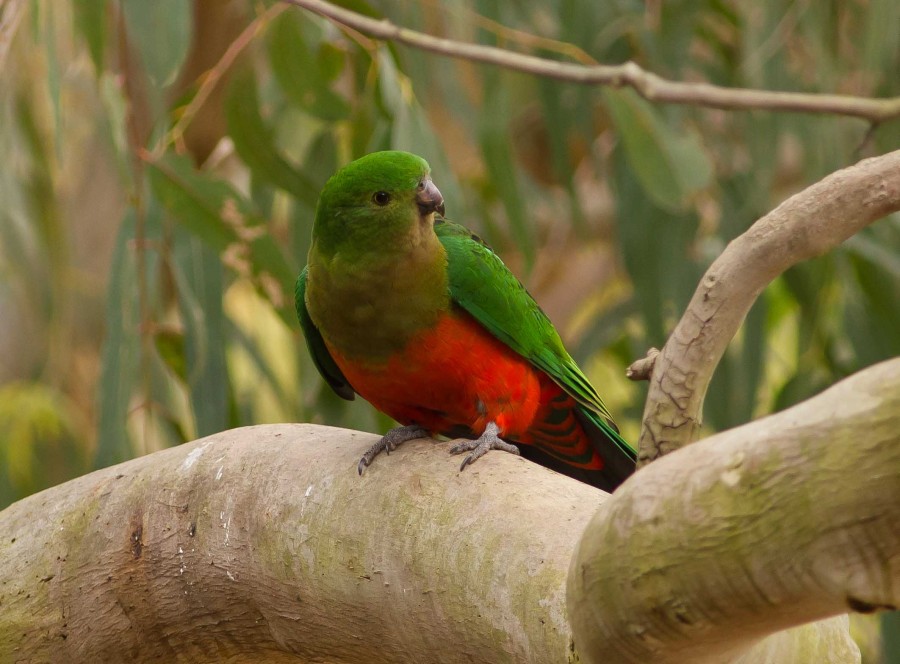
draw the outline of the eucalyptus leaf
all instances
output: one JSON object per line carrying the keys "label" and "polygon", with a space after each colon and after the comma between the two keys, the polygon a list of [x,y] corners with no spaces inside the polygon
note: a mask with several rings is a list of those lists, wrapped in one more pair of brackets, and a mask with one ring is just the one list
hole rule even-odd
{"label": "eucalyptus leaf", "polygon": [[237,239],[236,225],[229,225],[222,218],[223,211],[233,209],[236,215],[240,212],[237,203],[239,196],[227,182],[207,178],[196,172],[189,159],[172,155],[148,165],[151,186],[162,205],[177,218],[179,222],[217,251],[222,251]]}
{"label": "eucalyptus leaf", "polygon": [[201,437],[223,430],[227,427],[229,380],[225,352],[227,340],[222,298],[224,287],[223,268],[217,255],[197,238],[182,230],[175,234],[174,264],[179,306],[184,327],[186,371],[184,377],[188,386],[196,427],[196,436]]}
{"label": "eucalyptus leaf", "polygon": [[108,26],[107,13],[107,0],[73,0],[75,26],[87,43],[92,62],[98,75],[102,75],[104,68]]}
{"label": "eucalyptus leaf", "polygon": [[711,162],[696,134],[674,129],[665,122],[659,110],[630,90],[603,89],[603,97],[625,149],[629,165],[634,171],[645,192],[658,205],[673,212],[683,209],[691,197],[709,184],[713,171]]}
{"label": "eucalyptus leaf", "polygon": [[131,399],[138,382],[140,343],[138,333],[140,318],[137,299],[133,289],[138,277],[131,244],[136,228],[136,215],[132,208],[125,218],[120,228],[113,256],[106,306],[106,334],[103,344],[98,396],[99,419],[97,448],[94,464],[96,468],[102,468],[131,458],[133,454],[126,424]]}
{"label": "eucalyptus leaf", "polygon": [[344,52],[327,43],[309,44],[303,29],[304,21],[297,12],[285,12],[277,18],[271,29],[268,42],[270,59],[276,77],[285,94],[294,104],[321,119],[334,121],[346,118],[350,112],[350,107],[345,99],[330,87],[340,74],[345,64]]}
{"label": "eucalyptus leaf", "polygon": [[166,87],[174,82],[187,55],[193,27],[192,5],[182,0],[122,0],[121,5],[128,32],[128,37],[136,46],[149,78],[157,87]]}
{"label": "eucalyptus leaf", "polygon": [[255,79],[248,71],[233,80],[226,104],[226,113],[230,135],[239,154],[251,169],[254,175],[275,186],[280,187],[308,205],[314,205],[318,195],[318,191],[313,181],[285,158],[275,144],[273,131],[265,124],[260,111],[260,101],[257,95]]}

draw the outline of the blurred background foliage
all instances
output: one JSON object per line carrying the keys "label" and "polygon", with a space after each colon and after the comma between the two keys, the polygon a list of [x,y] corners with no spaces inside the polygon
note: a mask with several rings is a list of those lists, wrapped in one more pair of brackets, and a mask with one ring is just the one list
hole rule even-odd
{"label": "blurred background foliage", "polygon": [[[662,345],[708,265],[731,239],[792,193],[861,158],[900,147],[900,120],[874,128],[853,118],[651,105],[630,91],[579,87],[383,44],[291,6],[247,0],[8,0],[0,3],[0,333],[0,507],[35,491],[96,468],[232,427],[277,421],[310,421],[380,432],[390,423],[360,400],[349,405],[331,394],[311,365],[293,314],[293,281],[305,261],[317,192],[336,167],[375,149],[409,149],[428,158],[451,216],[473,227],[497,249],[546,310],[632,440],[637,436],[645,389],[624,379],[624,368],[652,345]],[[879,97],[900,95],[900,4],[895,0],[638,2],[631,0],[405,1],[345,0],[345,7],[433,34],[578,63],[634,61],[667,78],[732,86]],[[900,351],[900,217],[880,221],[830,254],[789,271],[763,293],[716,373],[704,407],[709,431],[730,427],[804,399],[849,374]]]}

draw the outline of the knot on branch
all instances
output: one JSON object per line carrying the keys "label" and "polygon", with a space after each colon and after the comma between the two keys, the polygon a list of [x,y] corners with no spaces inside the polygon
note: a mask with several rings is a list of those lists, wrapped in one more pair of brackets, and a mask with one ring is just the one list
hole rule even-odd
{"label": "knot on branch", "polygon": [[637,360],[630,365],[626,370],[626,377],[633,381],[649,380],[651,378],[653,369],[657,358],[660,354],[660,350],[652,346],[647,352],[645,357]]}

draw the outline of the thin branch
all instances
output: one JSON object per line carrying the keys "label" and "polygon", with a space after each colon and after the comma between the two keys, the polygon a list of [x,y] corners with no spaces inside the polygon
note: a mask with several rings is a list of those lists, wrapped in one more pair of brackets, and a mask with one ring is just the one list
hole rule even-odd
{"label": "thin branch", "polygon": [[900,209],[900,150],[866,160],[835,173],[788,199],[732,242],[706,272],[684,314],[656,360],[645,406],[638,455],[640,465],[696,440],[702,417],[702,405],[711,376],[721,357],[757,297],[772,280],[793,265],[829,251],[871,223]]}
{"label": "thin branch", "polygon": [[590,85],[605,85],[617,88],[630,87],[649,101],[694,105],[724,109],[763,110],[834,114],[861,118],[874,123],[880,123],[900,116],[900,97],[877,99],[840,95],[800,93],[724,87],[703,83],[689,83],[670,81],[643,69],[634,62],[617,65],[585,65],[555,61],[484,45],[465,43],[437,37],[395,25],[387,20],[377,20],[336,6],[322,0],[284,0],[375,38],[399,43],[436,54],[500,66],[512,70],[564,81]]}

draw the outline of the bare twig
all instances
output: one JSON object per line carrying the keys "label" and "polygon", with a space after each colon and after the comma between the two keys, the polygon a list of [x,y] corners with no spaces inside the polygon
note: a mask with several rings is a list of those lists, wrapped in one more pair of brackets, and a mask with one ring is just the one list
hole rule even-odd
{"label": "bare twig", "polygon": [[626,369],[626,377],[633,381],[637,381],[650,380],[656,360],[660,352],[657,348],[651,347],[647,352],[646,356],[635,361]]}
{"label": "bare twig", "polygon": [[687,83],[668,80],[645,70],[633,62],[617,65],[586,65],[555,61],[484,45],[464,43],[436,37],[396,25],[387,20],[376,20],[336,6],[322,0],[284,0],[378,39],[392,41],[437,54],[500,66],[508,69],[581,84],[605,85],[617,88],[630,87],[650,101],[729,109],[784,111],[832,114],[862,118],[874,123],[880,123],[900,116],[900,97],[878,99],[841,95],[800,93],[724,87],[703,83]]}
{"label": "bare twig", "polygon": [[900,209],[900,150],[866,160],[835,173],[788,199],[732,242],[706,272],[683,316],[656,360],[645,406],[638,456],[639,466],[695,440],[701,423],[703,401],[712,373],[756,298],[769,282],[795,264],[827,252],[872,222]]}

